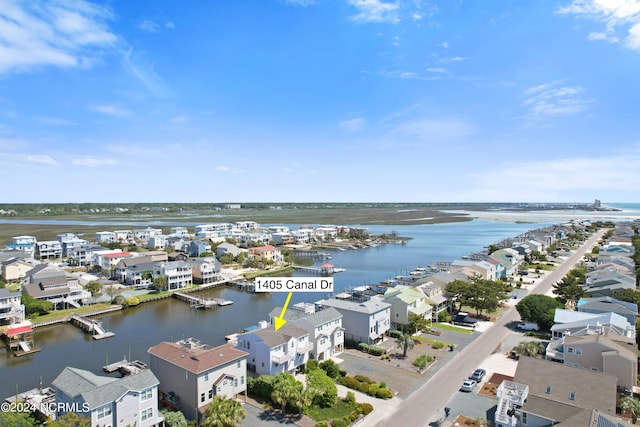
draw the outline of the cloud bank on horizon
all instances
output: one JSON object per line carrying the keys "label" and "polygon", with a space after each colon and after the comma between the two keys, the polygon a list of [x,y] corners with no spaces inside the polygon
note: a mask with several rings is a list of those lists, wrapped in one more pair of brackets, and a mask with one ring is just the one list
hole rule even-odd
{"label": "cloud bank on horizon", "polygon": [[414,0],[266,0],[258,2],[145,2],[77,0],[73,2],[0,0],[0,163],[6,175],[3,197],[5,203],[38,202],[367,202],[509,201],[538,202],[633,202],[640,199],[640,150],[637,65],[640,55],[640,0],[497,1],[486,3]]}

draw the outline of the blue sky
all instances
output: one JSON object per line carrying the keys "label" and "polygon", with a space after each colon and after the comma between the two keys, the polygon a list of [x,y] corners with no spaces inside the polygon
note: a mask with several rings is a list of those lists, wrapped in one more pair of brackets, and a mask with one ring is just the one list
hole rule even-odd
{"label": "blue sky", "polygon": [[514,0],[510,1],[324,0],[109,1],[0,1],[0,166],[3,170],[2,202],[378,202],[515,201],[548,202],[636,202],[640,200],[640,124],[638,108],[640,49],[640,0]]}

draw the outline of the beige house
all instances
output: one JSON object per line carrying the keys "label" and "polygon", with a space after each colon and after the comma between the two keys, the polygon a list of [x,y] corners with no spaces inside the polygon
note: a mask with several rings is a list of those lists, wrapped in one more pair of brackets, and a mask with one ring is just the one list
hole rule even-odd
{"label": "beige house", "polygon": [[247,353],[236,348],[230,344],[213,347],[206,345],[195,339],[191,338],[176,342],[163,342],[148,349],[150,356],[150,367],[160,382],[159,389],[160,401],[165,405],[182,411],[188,419],[200,420],[202,415],[213,398],[217,395],[234,398],[237,394],[246,392],[246,363]]}
{"label": "beige house", "polygon": [[2,263],[2,271],[1,273],[3,281],[8,282],[23,279],[26,275],[27,272],[33,269],[34,265],[27,262],[18,258],[14,258]]}
{"label": "beige house", "polygon": [[428,302],[426,295],[419,289],[412,287],[399,285],[393,288],[389,288],[384,295],[384,300],[391,305],[391,322],[401,325],[409,325],[409,316],[413,314],[419,315],[428,318],[431,314],[432,307]]}

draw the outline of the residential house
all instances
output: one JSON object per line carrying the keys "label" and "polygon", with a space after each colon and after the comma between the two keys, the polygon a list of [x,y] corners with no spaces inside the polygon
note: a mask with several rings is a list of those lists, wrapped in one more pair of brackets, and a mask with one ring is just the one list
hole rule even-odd
{"label": "residential house", "polygon": [[66,233],[57,235],[57,239],[60,243],[62,247],[62,257],[69,257],[69,254],[73,252],[75,248],[79,248],[87,246],[89,243],[87,240],[78,238],[75,234],[71,233]]}
{"label": "residential house", "polygon": [[524,257],[517,251],[511,248],[503,248],[505,249],[500,249],[492,253],[488,258],[495,260],[505,267],[505,276],[514,276],[517,272],[519,267],[524,260]]}
{"label": "residential house", "polygon": [[432,307],[427,301],[425,294],[417,288],[408,286],[399,285],[392,288],[388,288],[384,295],[384,300],[391,305],[391,321],[397,325],[408,325],[410,315],[415,314],[427,318],[431,315]]}
{"label": "residential house", "polygon": [[628,289],[636,289],[636,279],[632,276],[628,276],[616,271],[594,271],[586,274],[586,282],[584,285],[584,291],[593,297],[610,296],[621,290]]}
{"label": "residential house", "polygon": [[199,420],[206,409],[215,396],[234,398],[237,394],[246,393],[247,361],[247,353],[229,344],[212,347],[192,338],[176,342],[162,342],[148,349],[150,357],[150,368],[158,377],[160,384],[159,388],[160,400],[165,405],[181,410],[188,419]]}
{"label": "residential house", "polygon": [[191,266],[193,282],[197,284],[204,284],[213,283],[222,279],[221,272],[221,263],[214,257],[207,257],[203,258],[193,259],[187,263]]}
{"label": "residential house", "polygon": [[[323,361],[340,354],[344,351],[344,329],[342,326],[342,313],[331,307],[327,307],[321,310],[316,311],[315,304],[299,303],[293,305],[291,309],[287,309],[284,315],[284,319],[300,327],[309,332],[309,339],[313,346],[309,356],[311,358],[319,361]],[[280,317],[282,311],[282,307],[277,307],[269,313],[271,324],[274,324],[274,317]]]}
{"label": "residential house", "polygon": [[54,380],[52,384],[55,391],[56,406],[57,410],[56,416],[60,417],[67,412],[73,412],[81,417],[90,418],[92,426],[128,426],[147,427],[164,425],[164,418],[158,407],[158,380],[152,371],[147,369],[131,375],[120,378],[95,375],[89,371],[70,367],[66,367]]}
{"label": "residential house", "polygon": [[32,236],[22,235],[24,236],[16,236],[12,238],[12,243],[6,245],[7,249],[20,251],[26,254],[32,259],[35,255],[36,245],[37,241],[36,237]]}
{"label": "residential house", "polygon": [[219,258],[229,253],[235,257],[239,254],[244,251],[244,250],[240,248],[235,245],[228,243],[223,243],[219,245],[218,245],[216,249],[216,256]]}
{"label": "residential house", "polygon": [[62,246],[60,242],[56,240],[57,241],[40,241],[36,243],[36,251],[35,255],[38,259],[45,260],[62,259]]}
{"label": "residential house", "polygon": [[108,231],[104,231],[100,232],[96,232],[95,236],[95,240],[98,245],[114,243],[116,242],[116,235],[114,232]]}
{"label": "residential house", "polygon": [[272,240],[272,234],[267,232],[241,232],[243,234],[234,239],[240,242],[241,247],[248,247],[252,245],[268,245]]}
{"label": "residential house", "polygon": [[[616,377],[609,374],[580,369],[534,358],[521,356],[512,381],[503,381],[497,391],[498,404],[496,409],[494,421],[496,427],[543,427],[565,423],[581,415],[587,417],[591,416],[594,409],[614,418],[616,412]],[[561,424],[569,426],[585,426],[591,424]]]}
{"label": "residential house", "polygon": [[252,231],[258,229],[259,225],[257,222],[253,221],[239,221],[234,223],[234,226],[241,230],[246,231]]}
{"label": "residential house", "polygon": [[80,265],[84,266],[97,265],[94,261],[95,255],[97,253],[107,251],[112,251],[102,246],[95,244],[88,244],[86,245],[73,247],[68,249],[67,255],[67,259],[70,265]]}
{"label": "residential house", "polygon": [[378,343],[384,338],[384,334],[390,329],[391,323],[391,305],[378,296],[361,302],[343,299],[327,299],[316,301],[317,310],[327,307],[333,308],[342,314],[342,326],[344,329],[345,339],[370,344]]}
{"label": "residential house", "polygon": [[612,312],[600,313],[592,313],[568,310],[564,309],[556,309],[554,316],[554,324],[551,328],[552,340],[560,339],[567,335],[574,335],[578,334],[582,331],[598,330],[609,331],[614,333],[631,339],[635,337],[635,323],[629,323],[626,317]]}
{"label": "residential house", "polygon": [[134,234],[132,230],[127,230],[123,229],[121,230],[114,230],[113,232],[115,236],[115,241],[122,244],[133,244],[135,243]]}
{"label": "residential house", "polygon": [[307,244],[311,241],[313,234],[313,230],[311,229],[302,229],[302,228],[292,232],[292,236],[294,240],[295,243],[300,244]]}
{"label": "residential house", "polygon": [[295,243],[292,233],[289,231],[286,232],[284,232],[272,233],[271,236],[272,240],[278,245],[289,245]]}
{"label": "residential house", "polygon": [[116,266],[115,274],[116,280],[123,284],[140,288],[147,288],[153,286],[154,268],[156,261],[150,256],[139,256],[137,257],[125,258],[120,260]]}
{"label": "residential house", "polygon": [[26,275],[28,271],[34,267],[34,264],[18,258],[12,258],[2,262],[1,265],[1,277],[4,282],[9,282],[23,279]]}
{"label": "residential house", "polygon": [[167,283],[163,290],[174,290],[186,287],[191,286],[193,282],[191,265],[184,261],[171,261],[167,262],[156,263],[154,266],[154,278],[158,276],[165,276]]}
{"label": "residential house", "polygon": [[280,225],[276,225],[274,226],[270,226],[267,228],[269,232],[271,232],[273,234],[285,233],[289,233],[290,232],[290,228],[287,226]]}
{"label": "residential house", "polygon": [[[167,247],[168,238],[169,237],[161,234],[160,235],[156,235],[152,236],[148,239],[146,247],[150,249],[163,249]],[[177,236],[181,238],[183,237],[181,236]]]}
{"label": "residential house", "polygon": [[248,249],[250,255],[259,261],[264,262],[269,262],[277,265],[283,262],[283,257],[281,251],[273,246],[269,245],[265,245],[267,246],[253,247]]}
{"label": "residential house", "polygon": [[186,253],[191,257],[196,257],[200,256],[205,253],[211,253],[212,250],[210,242],[205,240],[196,239],[189,241],[186,247]]}
{"label": "residential house", "polygon": [[231,230],[235,227],[230,223],[215,223],[209,224],[199,225],[195,226],[195,236],[200,239],[208,239],[222,237],[222,238],[231,237]]}
{"label": "residential house", "polygon": [[453,273],[460,271],[465,271],[470,277],[476,276],[486,280],[496,280],[496,264],[493,264],[486,261],[457,260],[454,260],[451,265],[450,272]]}
{"label": "residential house", "polygon": [[638,308],[637,304],[619,300],[613,297],[605,296],[607,297],[591,298],[583,298],[578,301],[577,306],[577,311],[596,314],[616,313],[626,318],[630,325],[635,325],[638,314]]}
{"label": "residential house", "polygon": [[21,304],[21,292],[12,292],[6,288],[0,288],[0,326],[12,325],[22,323],[25,319],[25,308],[23,304]]}
{"label": "residential house", "polygon": [[300,366],[305,365],[313,348],[308,331],[291,323],[287,323],[276,331],[272,326],[245,333],[238,336],[238,348],[249,353],[247,360],[248,369],[259,374],[275,375],[283,372],[294,374]]}
{"label": "residential house", "polygon": [[22,288],[23,292],[37,299],[51,301],[56,309],[68,308],[69,306],[78,307],[91,297],[91,293],[83,289],[76,277],[68,276],[66,272],[57,268],[49,267],[46,263],[35,267],[29,271],[23,280]]}
{"label": "residential house", "polygon": [[133,237],[135,242],[141,246],[146,246],[150,238],[155,236],[162,235],[162,230],[155,228],[148,227],[145,229],[141,229],[133,230]]}
{"label": "residential house", "polygon": [[416,285],[416,288],[421,290],[427,298],[426,302],[431,305],[433,309],[431,313],[433,321],[438,321],[438,316],[440,312],[449,312],[451,307],[451,301],[443,293],[443,288],[431,282]]}
{"label": "residential house", "polygon": [[180,227],[171,227],[170,230],[169,235],[174,236],[180,237],[187,238],[190,236],[186,227],[182,227],[178,226]]}
{"label": "residential house", "polygon": [[125,252],[119,251],[117,252],[100,253],[96,254],[97,265],[99,265],[102,271],[107,274],[111,277],[115,278],[116,268],[117,264],[122,260],[132,258],[136,256],[131,253]]}

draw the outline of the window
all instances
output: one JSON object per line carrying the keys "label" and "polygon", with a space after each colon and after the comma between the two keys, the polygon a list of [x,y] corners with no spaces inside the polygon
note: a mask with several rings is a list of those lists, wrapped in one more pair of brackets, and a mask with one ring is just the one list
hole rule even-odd
{"label": "window", "polygon": [[582,354],[582,349],[580,348],[575,348],[575,353],[577,356],[581,356]]}
{"label": "window", "polygon": [[209,379],[208,373],[207,372],[204,376],[204,380],[206,383]]}
{"label": "window", "polygon": [[569,354],[573,354],[574,352],[574,348],[572,347],[567,347],[567,353]]}
{"label": "window", "polygon": [[203,393],[201,393],[200,397],[200,401],[203,402],[205,401],[205,394]]}
{"label": "window", "polygon": [[522,414],[522,423],[526,425],[528,421],[527,420],[527,414],[528,413],[524,412]]}
{"label": "window", "polygon": [[237,387],[238,385],[238,380],[236,379],[234,379],[234,387]]}
{"label": "window", "polygon": [[569,395],[569,399],[571,400],[575,400],[575,392],[570,392]]}
{"label": "window", "polygon": [[591,367],[591,370],[595,372],[599,372],[599,369],[596,367]]}
{"label": "window", "polygon": [[140,393],[140,397],[141,401],[145,401],[151,399],[153,396],[153,389],[149,388],[149,389],[144,390]]}
{"label": "window", "polygon": [[545,392],[546,394],[550,394],[551,390],[551,386],[546,386]]}
{"label": "window", "polygon": [[153,417],[153,408],[149,408],[147,409],[142,411],[141,414],[141,420],[144,421]]}
{"label": "window", "polygon": [[99,419],[103,418],[107,416],[111,415],[111,407],[109,406],[105,406],[100,408],[96,411],[96,417]]}
{"label": "window", "polygon": [[241,368],[241,362],[239,359],[237,363],[237,368]]}
{"label": "window", "polygon": [[245,379],[244,381],[244,376],[241,376],[241,384],[245,384],[244,383]]}
{"label": "window", "polygon": [[208,392],[208,398],[211,399],[213,398],[213,389],[210,389]]}

